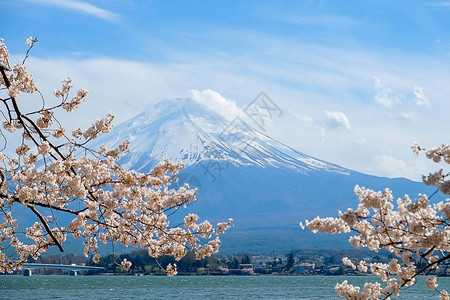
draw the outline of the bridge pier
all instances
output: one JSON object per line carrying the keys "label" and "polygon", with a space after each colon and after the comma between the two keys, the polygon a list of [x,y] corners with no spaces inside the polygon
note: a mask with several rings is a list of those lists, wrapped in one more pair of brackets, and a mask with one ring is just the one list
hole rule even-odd
{"label": "bridge pier", "polygon": [[30,269],[24,269],[23,272],[23,276],[32,276],[32,270]]}
{"label": "bridge pier", "polygon": [[73,270],[70,270],[69,272],[69,276],[77,276],[77,271]]}

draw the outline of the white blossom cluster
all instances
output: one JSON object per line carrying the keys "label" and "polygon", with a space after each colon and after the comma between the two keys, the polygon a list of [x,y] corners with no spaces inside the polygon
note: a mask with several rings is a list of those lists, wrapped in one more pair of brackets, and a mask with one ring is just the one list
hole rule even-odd
{"label": "white blossom cluster", "polygon": [[[0,38],[0,66],[7,70],[11,69],[10,68],[9,63],[9,57],[10,55],[8,50],[5,44],[4,43],[4,39]],[[4,84],[2,83],[4,82],[0,81],[0,83]],[[0,79],[0,80],[3,80],[3,78]]]}
{"label": "white blossom cluster", "polygon": [[[37,89],[34,83],[34,80],[31,74],[27,72],[26,67],[22,64],[16,64],[13,69],[13,71],[10,75],[8,79],[10,85],[8,88],[8,92],[9,96],[14,97],[14,98],[18,96],[20,92],[28,93],[32,93],[37,90]],[[5,81],[5,78],[2,80]]]}
{"label": "white blossom cluster", "polygon": [[[195,251],[196,257],[200,259],[217,252],[220,246],[218,235],[230,227],[232,220],[212,226],[208,221],[198,222],[199,216],[192,214],[186,216],[184,226],[170,226],[169,215],[182,206],[194,201],[196,191],[186,185],[176,190],[170,187],[182,165],[164,161],[160,163],[148,174],[123,170],[118,163],[121,155],[129,151],[128,141],[124,141],[120,146],[114,149],[106,149],[105,145],[97,149],[88,149],[87,142],[112,129],[113,114],[109,114],[85,130],[77,129],[68,137],[64,127],[54,118],[54,111],[60,108],[70,112],[77,108],[89,93],[83,89],[79,90],[73,98],[68,97],[73,86],[71,78],[62,81],[62,88],[54,92],[57,104],[48,108],[43,104],[39,111],[24,112],[16,98],[21,93],[32,93],[37,90],[33,78],[22,65],[16,65],[11,71],[8,60],[9,54],[4,43],[0,39],[0,87],[7,93],[0,100],[3,104],[3,128],[9,132],[23,135],[22,141],[15,148],[16,157],[9,157],[0,151],[0,214],[4,216],[0,224],[0,272],[11,272],[22,265],[29,258],[37,258],[52,246],[58,247],[61,251],[68,234],[83,239],[85,257],[92,253],[94,262],[99,262],[98,243],[118,243],[128,246],[145,248],[154,259],[163,255],[173,256],[179,261],[190,250]],[[36,217],[36,223],[24,229],[13,216],[13,207],[18,205],[26,206]],[[65,214],[71,216],[72,222],[60,225],[59,217]],[[176,275],[176,265],[167,265],[166,270],[168,275]],[[131,262],[125,260],[120,264],[123,269],[131,268]],[[30,37],[26,42],[31,48],[36,41]],[[15,249],[14,255],[7,255],[6,248]]]}
{"label": "white blossom cluster", "polygon": [[[383,288],[379,283],[366,283],[362,291],[359,287],[350,285],[347,281],[336,285],[335,289],[338,295],[347,299],[387,299],[392,295],[398,296],[402,287],[414,285],[417,276],[429,274],[429,272],[438,268],[440,264],[450,260],[450,231],[449,227],[450,211],[450,199],[432,204],[426,195],[420,195],[417,199],[413,200],[407,195],[393,203],[393,194],[388,188],[382,192],[377,192],[356,186],[355,193],[358,197],[359,204],[356,210],[349,209],[345,212],[339,212],[339,218],[322,218],[318,217],[311,221],[306,220],[305,224],[299,223],[302,228],[306,227],[313,232],[324,232],[332,234],[355,232],[349,239],[350,244],[356,248],[365,247],[376,252],[384,248],[397,256],[388,263],[368,263],[364,261],[355,262],[345,256],[343,263],[352,268],[378,276],[385,283]],[[446,179],[447,175],[442,170],[423,177],[424,184],[434,185],[444,194],[450,194],[450,181]],[[426,152],[426,157],[436,162],[444,162],[450,165],[450,145],[442,145]],[[450,300],[449,294],[444,290],[439,291],[437,281],[435,276],[428,276],[425,283],[428,288],[439,292],[439,300]],[[419,154],[424,149],[415,144],[411,147],[415,154]]]}

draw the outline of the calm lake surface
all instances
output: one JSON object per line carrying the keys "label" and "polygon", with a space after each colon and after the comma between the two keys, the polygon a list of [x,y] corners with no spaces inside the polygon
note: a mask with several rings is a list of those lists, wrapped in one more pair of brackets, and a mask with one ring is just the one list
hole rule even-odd
{"label": "calm lake surface", "polygon": [[[72,277],[63,275],[26,277],[17,275],[11,276],[0,276],[0,299],[321,299],[341,299],[334,292],[334,285],[347,279],[350,283],[362,285],[366,280],[376,280],[373,277],[319,276],[196,276],[177,276],[173,277],[153,276],[136,277],[132,276],[82,276]],[[425,278],[419,278],[419,282],[414,286],[404,291],[401,297],[393,297],[392,299],[424,300],[429,299],[438,299],[437,293],[426,289],[423,283]],[[450,290],[450,278],[438,278],[439,288]]]}

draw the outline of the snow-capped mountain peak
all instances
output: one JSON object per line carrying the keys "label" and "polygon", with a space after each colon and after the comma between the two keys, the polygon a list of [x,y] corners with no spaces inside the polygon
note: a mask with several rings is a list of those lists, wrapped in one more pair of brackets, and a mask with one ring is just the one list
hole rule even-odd
{"label": "snow-capped mountain peak", "polygon": [[347,174],[349,171],[338,166],[318,160],[295,150],[269,137],[253,128],[241,118],[242,114],[231,121],[220,112],[214,110],[208,105],[193,98],[160,101],[152,108],[115,127],[112,132],[101,137],[91,146],[95,148],[103,143],[108,147],[115,147],[125,139],[129,139],[131,151],[121,159],[121,164],[126,168],[144,172],[148,172],[156,163],[165,159],[177,162],[183,161],[186,166],[194,165],[205,160],[225,161],[234,165],[253,165],[261,167],[286,167],[306,174],[309,170],[320,170]]}

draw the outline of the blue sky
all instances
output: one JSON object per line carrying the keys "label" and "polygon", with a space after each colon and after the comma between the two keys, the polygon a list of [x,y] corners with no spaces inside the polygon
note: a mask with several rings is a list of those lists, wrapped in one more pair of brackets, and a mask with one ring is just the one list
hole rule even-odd
{"label": "blue sky", "polygon": [[39,36],[42,44],[34,55],[61,55],[68,56],[85,55],[114,57],[144,61],[163,61],[173,59],[167,50],[176,51],[182,50],[194,54],[205,51],[210,54],[224,53],[234,55],[256,51],[258,47],[250,40],[238,40],[233,33],[245,32],[268,36],[275,36],[289,41],[346,48],[350,46],[378,51],[395,50],[418,54],[445,55],[448,44],[446,28],[450,25],[446,3],[429,1],[244,1],[135,1],[127,0],[105,1],[43,0],[20,0],[16,1],[3,1],[2,5],[8,13],[2,22],[9,25],[5,37],[12,40],[9,47],[21,44],[20,36]]}
{"label": "blue sky", "polygon": [[86,87],[92,92],[75,121],[83,125],[110,110],[116,113],[118,122],[128,119],[153,103],[167,98],[186,97],[191,89],[200,90],[211,89],[242,108],[263,90],[284,110],[283,116],[273,121],[267,130],[270,135],[303,152],[363,172],[384,176],[399,176],[418,179],[421,174],[436,168],[423,158],[413,157],[409,147],[415,140],[428,147],[449,141],[449,134],[446,123],[450,106],[449,96],[450,1],[236,1],[159,1],[105,0],[101,1],[55,0],[28,0],[0,1],[2,8],[2,35],[11,53],[19,55],[26,51],[25,39],[30,35],[39,40],[27,65],[34,74],[40,88],[49,98],[62,79],[70,75],[78,87]]}

